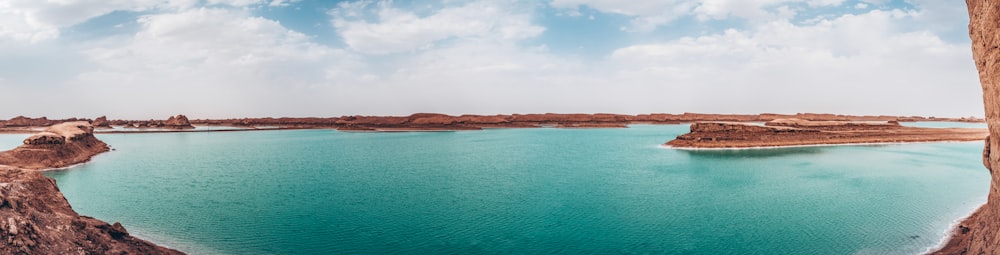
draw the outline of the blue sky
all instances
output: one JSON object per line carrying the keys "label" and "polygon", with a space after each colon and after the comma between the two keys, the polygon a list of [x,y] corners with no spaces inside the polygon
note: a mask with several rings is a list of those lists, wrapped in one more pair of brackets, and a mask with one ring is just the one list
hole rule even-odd
{"label": "blue sky", "polygon": [[404,115],[421,112],[492,114],[558,112],[605,112],[630,114],[659,112],[762,113],[828,112],[833,113],[944,116],[982,116],[981,90],[970,54],[965,6],[962,1],[918,0],[602,0],[474,1],[144,0],[118,1],[84,0],[0,0],[0,119],[19,115],[61,117],[159,118],[181,112],[196,118],[279,116]]}

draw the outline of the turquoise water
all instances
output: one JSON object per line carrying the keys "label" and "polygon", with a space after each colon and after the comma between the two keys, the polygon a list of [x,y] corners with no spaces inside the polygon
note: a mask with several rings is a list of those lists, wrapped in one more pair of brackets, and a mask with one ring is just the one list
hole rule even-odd
{"label": "turquoise water", "polygon": [[987,128],[987,124],[985,122],[981,123],[957,122],[900,122],[900,124],[904,126],[915,127],[941,128]]}
{"label": "turquoise water", "polygon": [[902,145],[821,147],[732,151],[684,151],[661,148],[662,143],[687,130],[687,125],[652,126],[638,125],[628,129],[507,129],[461,132],[415,133],[345,133],[328,130],[98,135],[117,150],[97,157],[92,163],[65,171],[49,172],[78,212],[111,222],[120,221],[134,234],[193,253],[256,254],[876,254],[914,254],[938,243],[950,223],[984,202],[990,179],[980,163],[981,143],[927,143]]}
{"label": "turquoise water", "polygon": [[18,146],[22,145],[24,139],[30,136],[30,134],[0,134],[0,151],[5,150],[11,149]]}

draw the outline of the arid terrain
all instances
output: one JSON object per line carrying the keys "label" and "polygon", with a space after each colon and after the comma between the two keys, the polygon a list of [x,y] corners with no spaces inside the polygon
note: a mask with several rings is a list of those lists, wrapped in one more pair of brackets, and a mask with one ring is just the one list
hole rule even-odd
{"label": "arid terrain", "polygon": [[893,143],[916,142],[963,141],[976,141],[984,139],[989,133],[984,129],[964,128],[930,128],[904,127],[895,122],[819,121],[811,121],[796,119],[780,119],[767,122],[763,125],[728,122],[699,122],[691,124],[690,133],[684,134],[665,144],[677,148],[742,148],[841,144]]}
{"label": "arid terrain", "polygon": [[109,149],[107,145],[94,136],[91,123],[76,121],[53,125],[44,131],[25,139],[24,144],[12,150],[0,152],[0,220],[0,253],[5,254],[183,254],[178,251],[163,247],[131,236],[120,223],[111,224],[76,213],[59,190],[54,180],[42,175],[38,170],[64,167],[88,161],[92,157]]}

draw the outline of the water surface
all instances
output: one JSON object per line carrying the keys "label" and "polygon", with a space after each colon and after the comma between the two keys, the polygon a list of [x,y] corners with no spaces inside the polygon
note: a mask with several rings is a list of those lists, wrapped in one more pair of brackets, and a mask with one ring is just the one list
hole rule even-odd
{"label": "water surface", "polygon": [[850,146],[730,151],[682,151],[658,147],[671,138],[687,131],[688,125],[635,125],[627,129],[505,129],[478,131],[420,133],[346,133],[329,130],[301,130],[205,133],[114,134],[97,135],[118,150],[97,157],[92,163],[66,171],[50,172],[77,212],[111,222],[119,221],[137,235],[193,253],[254,254],[792,254],[914,254],[938,243],[950,223],[984,202],[990,179],[980,162],[981,143],[931,143],[877,146]]}

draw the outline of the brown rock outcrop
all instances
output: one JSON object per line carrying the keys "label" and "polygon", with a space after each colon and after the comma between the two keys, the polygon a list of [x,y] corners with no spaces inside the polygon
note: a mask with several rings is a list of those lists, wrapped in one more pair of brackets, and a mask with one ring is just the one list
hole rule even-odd
{"label": "brown rock outcrop", "polygon": [[859,130],[882,129],[890,129],[903,127],[896,121],[813,121],[794,118],[788,119],[776,119],[765,123],[765,125],[770,126],[792,127],[799,128],[806,128],[831,131],[838,130]]}
{"label": "brown rock outcrop", "polygon": [[991,186],[986,204],[973,215],[965,220],[953,231],[951,240],[940,250],[931,254],[1000,254],[1000,175],[995,174],[991,166],[1000,165],[1000,102],[1000,2],[987,0],[966,0],[970,16],[969,33],[972,43],[972,51],[983,91],[984,106],[990,135],[986,140],[983,154],[985,167],[992,173]]}
{"label": "brown rock outcrop", "polygon": [[160,123],[160,126],[164,128],[177,129],[192,129],[194,128],[187,117],[184,115],[177,115],[175,116],[170,116],[167,120]]}
{"label": "brown rock outcrop", "polygon": [[57,187],[55,181],[35,171],[0,166],[0,254],[184,254],[178,251],[162,247],[131,236],[120,223],[111,224],[89,217],[78,215],[71,207]]}
{"label": "brown rock outcrop", "polygon": [[111,224],[89,217],[78,215],[71,207],[59,190],[54,180],[34,170],[63,167],[84,162],[97,154],[108,150],[108,146],[94,136],[91,124],[87,122],[67,122],[51,126],[45,131],[25,139],[24,144],[12,150],[0,152],[0,254],[184,254],[178,251],[158,246],[149,242],[133,237],[118,223]]}
{"label": "brown rock outcrop", "polygon": [[[662,113],[630,115],[602,113],[592,114],[561,114],[557,113],[498,115],[468,115],[454,116],[432,113],[417,113],[407,116],[346,116],[326,118],[314,117],[251,118],[233,119],[202,119],[190,120],[184,115],[173,116],[165,120],[108,120],[103,116],[92,121],[95,127],[123,126],[127,128],[151,128],[181,130],[192,129],[194,125],[261,127],[289,129],[332,128],[341,130],[370,131],[403,131],[476,130],[486,128],[525,128],[548,127],[573,128],[621,128],[631,124],[676,124],[688,122],[751,122],[770,121],[778,119],[797,119],[815,121],[950,121],[976,122],[982,120],[974,118],[937,118],[890,116],[861,116],[805,113],[787,114],[714,114],[694,113],[672,114]],[[27,132],[26,127],[37,127],[78,120],[74,118],[63,120],[49,120],[43,117],[35,119],[24,117],[17,117],[7,121],[0,121],[0,132]],[[147,131],[142,132],[159,132],[163,130]]]}
{"label": "brown rock outcrop", "polygon": [[22,116],[18,116],[7,120],[0,120],[0,128],[8,128],[31,127],[45,127],[60,123],[68,122],[83,121],[90,121],[87,119],[74,118],[64,119],[49,120],[47,117],[33,118]]}
{"label": "brown rock outcrop", "polygon": [[26,145],[48,145],[65,144],[66,138],[60,135],[54,133],[48,132],[42,132],[31,136],[25,139],[23,143]]}
{"label": "brown rock outcrop", "polygon": [[23,116],[18,116],[11,119],[7,120],[3,122],[3,126],[8,127],[20,127],[43,126],[48,126],[54,124],[53,121],[49,120],[45,117],[35,118],[30,118]]}
{"label": "brown rock outcrop", "polygon": [[36,170],[65,167],[85,162],[98,154],[109,150],[108,146],[93,135],[93,127],[88,122],[66,122],[49,127],[43,132],[34,135],[24,140],[24,144],[12,150],[0,152],[0,165]]}
{"label": "brown rock outcrop", "polygon": [[689,133],[683,134],[665,144],[680,148],[737,148],[835,144],[880,143],[942,141],[967,141],[980,140],[987,136],[987,131],[980,129],[950,128],[924,128],[904,127],[888,123],[864,123],[827,121],[813,122],[809,121],[781,119],[767,123],[763,126],[743,123],[727,122],[697,122],[692,124]]}
{"label": "brown rock outcrop", "polygon": [[92,124],[95,128],[112,128],[111,126],[111,122],[109,122],[106,116],[100,116],[93,121]]}

